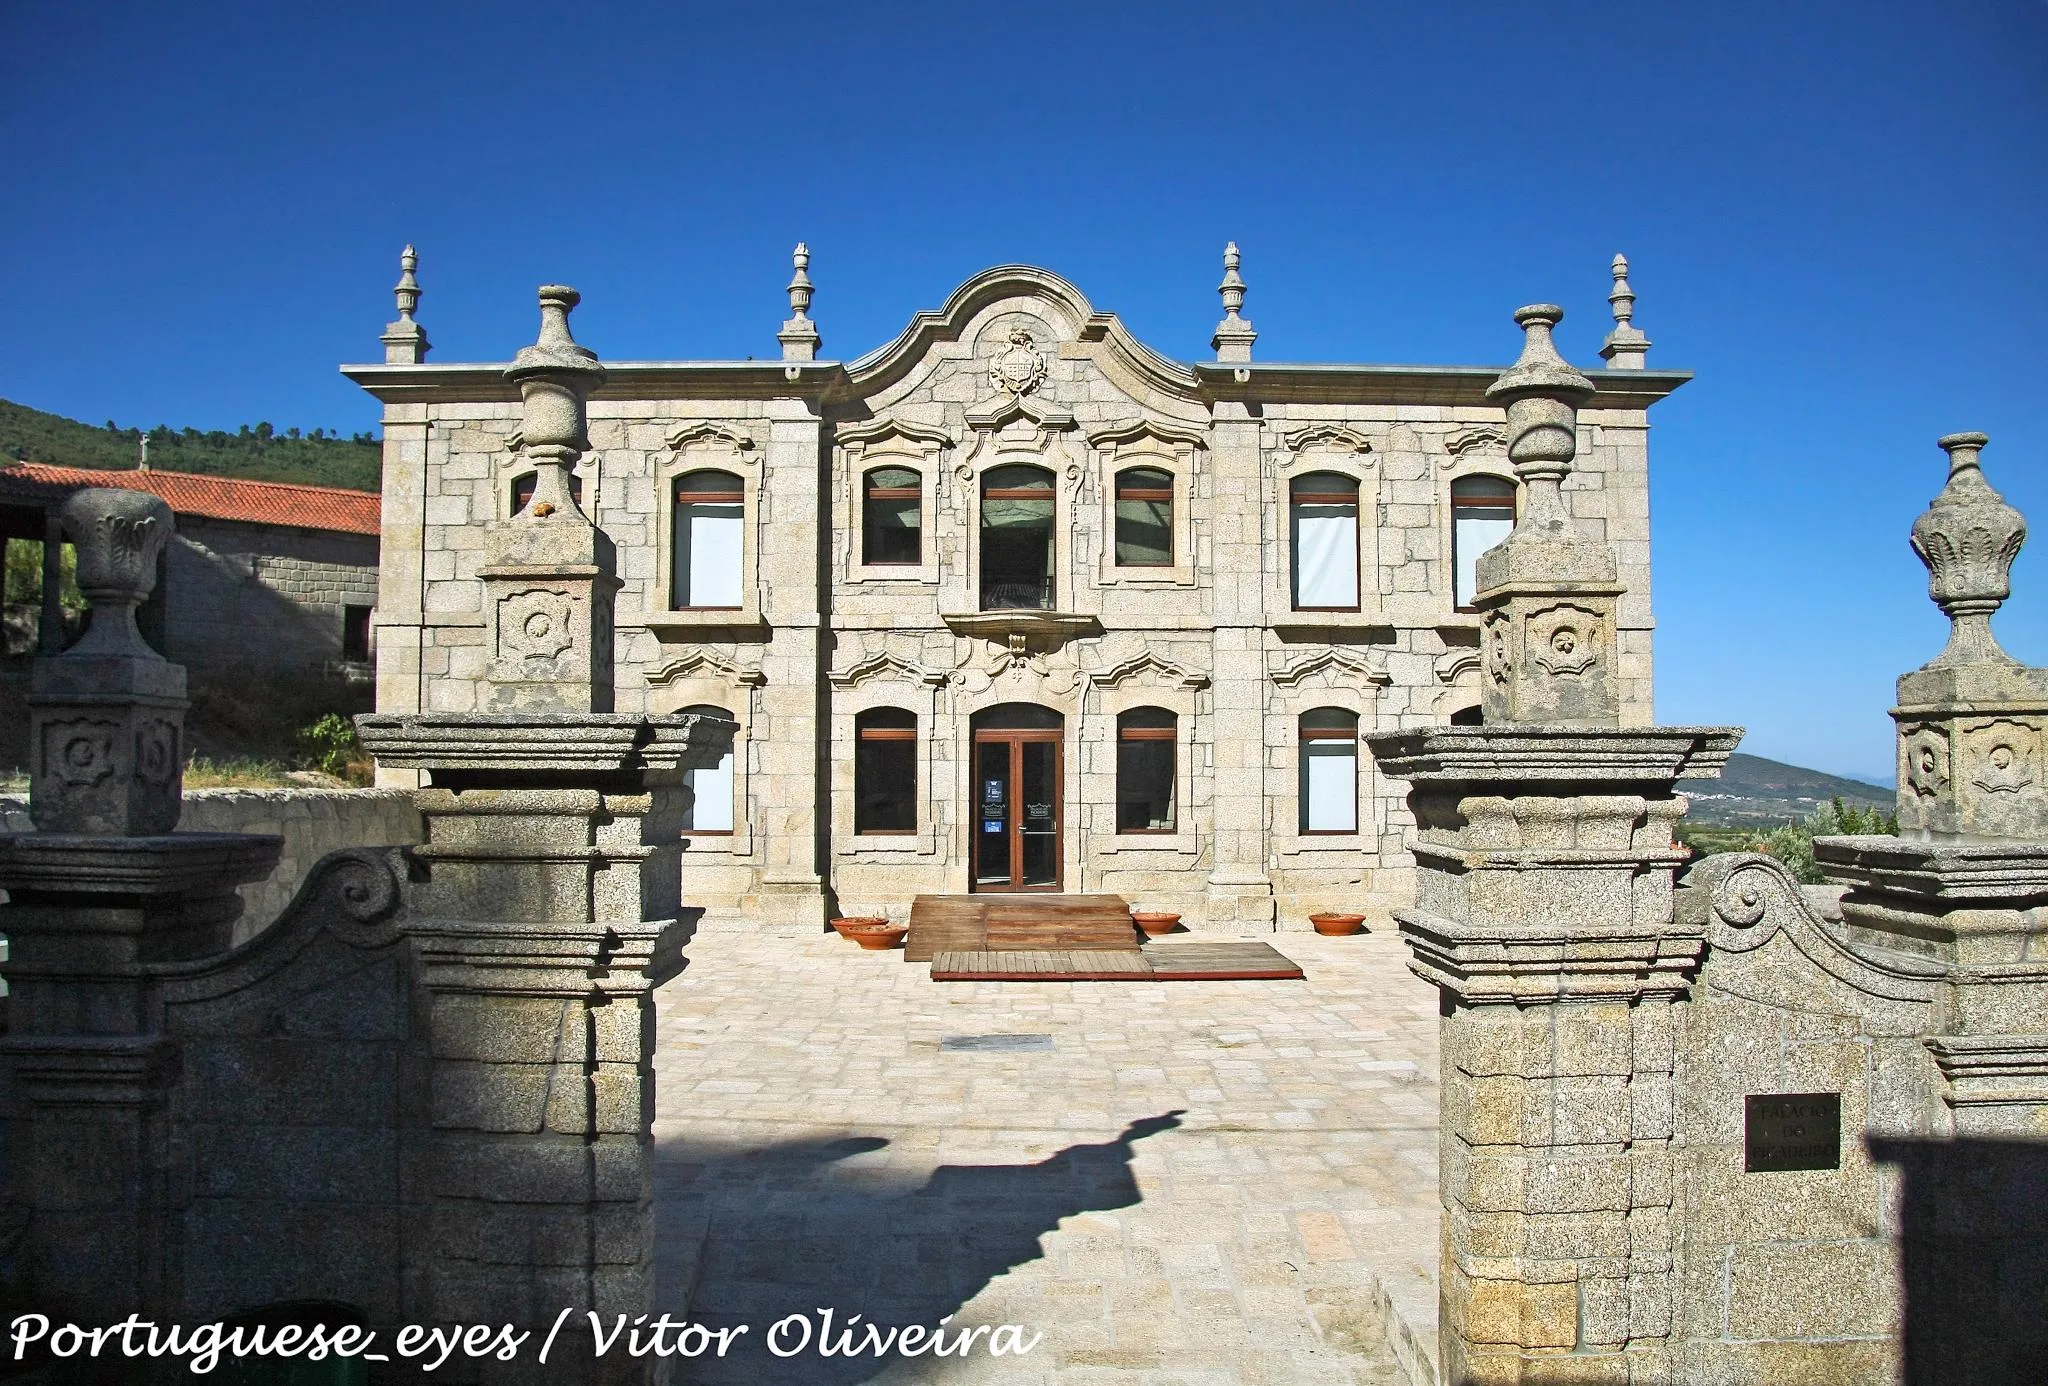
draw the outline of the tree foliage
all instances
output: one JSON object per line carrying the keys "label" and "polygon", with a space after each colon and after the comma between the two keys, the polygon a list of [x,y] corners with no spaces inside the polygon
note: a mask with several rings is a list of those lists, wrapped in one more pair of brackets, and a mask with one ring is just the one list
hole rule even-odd
{"label": "tree foliage", "polygon": [[151,429],[123,428],[110,419],[101,428],[0,399],[0,465],[17,460],[100,470],[131,470],[139,464],[143,437],[149,438],[149,463],[156,468],[246,479],[378,490],[381,473],[381,444],[375,433],[361,432],[346,437],[319,427],[304,433],[296,426],[280,432],[269,421],[241,425],[237,431],[177,429],[161,424]]}

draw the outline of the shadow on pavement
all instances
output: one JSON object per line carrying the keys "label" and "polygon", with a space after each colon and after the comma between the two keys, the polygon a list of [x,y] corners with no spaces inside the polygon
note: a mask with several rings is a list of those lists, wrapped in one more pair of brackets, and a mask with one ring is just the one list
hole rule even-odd
{"label": "shadow on pavement", "polygon": [[[889,1369],[926,1376],[940,1364],[890,1351],[876,1356],[866,1325],[938,1327],[1001,1273],[1041,1257],[1040,1237],[1074,1214],[1135,1206],[1142,1199],[1130,1169],[1136,1141],[1180,1125],[1178,1111],[1133,1121],[1110,1142],[1072,1145],[1035,1164],[941,1166],[918,1185],[839,1163],[889,1144],[874,1136],[703,1152],[669,1141],[659,1149],[663,1236],[686,1235],[691,1219],[709,1219],[688,1319],[714,1330],[748,1324],[725,1357],[673,1358],[678,1383],[764,1382],[830,1386],[866,1381]],[[787,1358],[771,1354],[765,1342],[771,1325],[791,1314],[809,1319],[809,1346]],[[820,1309],[832,1309],[832,1340],[855,1314],[854,1339],[869,1349],[857,1358],[820,1355]],[[795,1347],[805,1335],[792,1324],[780,1342]],[[970,1356],[987,1359],[990,1339],[983,1334]],[[1027,1335],[1052,1329],[1051,1324],[1024,1324]],[[949,1344],[962,1324],[943,1328]]]}

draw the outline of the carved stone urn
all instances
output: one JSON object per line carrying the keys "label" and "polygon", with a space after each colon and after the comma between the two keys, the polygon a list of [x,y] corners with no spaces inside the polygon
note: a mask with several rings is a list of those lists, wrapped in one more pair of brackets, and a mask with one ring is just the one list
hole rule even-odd
{"label": "carved stone urn", "polygon": [[172,511],[162,499],[146,492],[93,487],[73,494],[59,510],[60,522],[77,549],[79,585],[93,606],[86,634],[70,649],[34,662],[30,694],[31,818],[42,832],[147,836],[171,832],[179,818],[183,763],[182,718],[187,705],[185,671],[150,647],[139,634],[134,613],[155,586],[157,560],[173,530]]}

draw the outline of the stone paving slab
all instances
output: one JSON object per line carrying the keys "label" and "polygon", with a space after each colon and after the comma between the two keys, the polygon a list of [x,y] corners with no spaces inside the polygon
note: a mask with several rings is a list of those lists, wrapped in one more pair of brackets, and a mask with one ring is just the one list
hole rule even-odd
{"label": "stone paving slab", "polygon": [[[1405,969],[1406,950],[1390,929],[1346,940],[1288,934],[1284,946],[1308,973],[1306,982],[929,982],[929,967],[834,938],[702,933],[688,947],[689,968],[658,993],[657,1172],[663,1305],[713,1327],[751,1326],[724,1362],[707,1355],[681,1364],[678,1381],[1096,1383],[1324,1383],[1372,1386],[1435,1378],[1437,1022],[1435,992]],[[846,1322],[962,1327],[1016,1324],[1043,1338],[1025,1355],[990,1356],[984,1338],[967,1357],[822,1357],[816,1352],[818,1310],[831,1307],[835,1335]],[[784,1360],[760,1349],[770,1323],[792,1313],[811,1319],[812,1347]]]}

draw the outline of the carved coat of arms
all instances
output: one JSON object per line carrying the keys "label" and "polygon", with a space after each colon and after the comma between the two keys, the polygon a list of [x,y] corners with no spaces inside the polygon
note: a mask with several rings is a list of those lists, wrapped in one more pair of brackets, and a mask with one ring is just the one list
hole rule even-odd
{"label": "carved coat of arms", "polygon": [[1035,348],[1035,340],[1028,329],[1018,325],[1010,330],[1007,339],[1010,345],[990,361],[989,378],[996,388],[1018,396],[1030,393],[1044,380],[1048,370],[1047,358]]}

